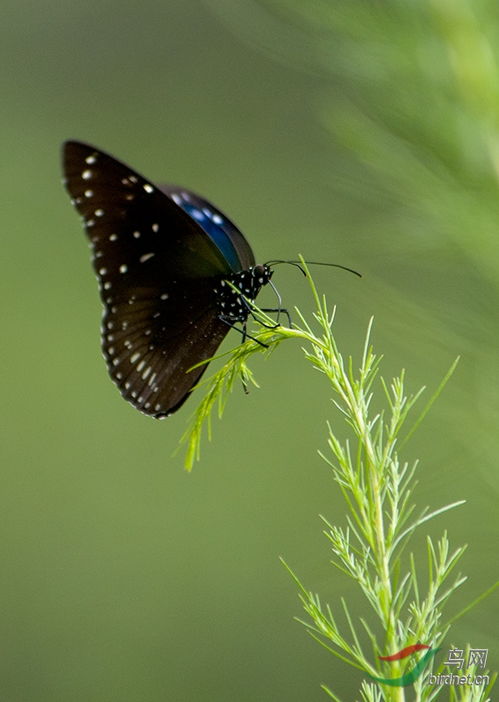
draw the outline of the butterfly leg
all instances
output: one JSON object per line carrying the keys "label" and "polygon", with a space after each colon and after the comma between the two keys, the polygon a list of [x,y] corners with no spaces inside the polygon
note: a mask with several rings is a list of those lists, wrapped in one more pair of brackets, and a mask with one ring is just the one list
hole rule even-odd
{"label": "butterfly leg", "polygon": [[289,312],[286,308],[261,308],[261,311],[267,313],[277,313],[277,319],[276,324],[272,325],[266,324],[256,317],[247,302],[242,298],[244,303],[253,319],[266,328],[271,329],[275,329],[280,325],[279,318],[281,314],[285,314],[287,317],[289,328],[292,324],[291,318]]}
{"label": "butterfly leg", "polygon": [[260,341],[254,337],[247,333],[246,324],[244,324],[242,329],[231,323],[228,319],[221,315],[219,317],[220,321],[221,321],[231,328],[239,332],[242,336],[242,344],[247,338],[254,341],[264,348],[268,348],[268,345]]}
{"label": "butterfly leg", "polygon": [[[261,311],[268,313],[269,312],[273,312],[277,313],[277,319],[279,320],[280,313],[286,315],[288,322],[289,328],[290,326],[291,328],[292,324],[291,318],[289,312],[286,308],[261,308]],[[280,325],[277,321],[276,327]]]}
{"label": "butterfly leg", "polygon": [[[243,344],[248,336],[247,331],[247,320],[245,320],[242,325],[242,342]],[[247,395],[249,394],[249,390],[248,385],[243,375],[241,373],[241,380],[244,393]]]}
{"label": "butterfly leg", "polygon": [[276,309],[262,309],[262,311],[267,312],[277,312],[277,325],[279,325],[279,320],[281,312],[286,315],[288,319],[288,324],[290,328],[292,325],[290,315],[287,309],[282,307],[282,299],[280,294],[278,290],[271,280],[269,280],[269,284],[274,291],[277,298],[278,306]]}
{"label": "butterfly leg", "polygon": [[289,326],[291,326],[291,319],[288,310],[284,308],[261,308],[261,312],[273,312],[277,313],[277,321],[274,325],[270,325],[265,323],[256,317],[250,305],[244,297],[240,298],[242,304],[245,306],[252,318],[264,327],[270,329],[275,329],[280,326],[279,317],[281,313],[286,315],[288,319]]}

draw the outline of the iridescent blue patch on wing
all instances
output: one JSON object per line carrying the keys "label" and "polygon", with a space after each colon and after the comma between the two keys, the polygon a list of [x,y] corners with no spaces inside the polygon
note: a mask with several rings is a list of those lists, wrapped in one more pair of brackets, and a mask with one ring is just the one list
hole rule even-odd
{"label": "iridescent blue patch on wing", "polygon": [[230,237],[230,230],[233,225],[225,220],[221,214],[207,207],[198,207],[189,202],[184,197],[174,198],[177,202],[204,230],[221,252],[230,267],[234,271],[239,271],[241,267],[241,262]]}

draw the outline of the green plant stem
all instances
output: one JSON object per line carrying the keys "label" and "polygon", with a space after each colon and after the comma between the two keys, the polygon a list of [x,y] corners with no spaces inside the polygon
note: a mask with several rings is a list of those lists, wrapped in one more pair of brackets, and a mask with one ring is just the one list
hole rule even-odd
{"label": "green plant stem", "polygon": [[[301,342],[306,359],[328,380],[334,401],[351,430],[356,449],[352,456],[349,440],[341,442],[329,427],[329,443],[332,457],[319,453],[330,467],[347,505],[347,529],[326,523],[325,533],[333,553],[332,564],[356,582],[375,615],[374,625],[362,618],[361,625],[371,644],[373,654],[365,654],[355,620],[342,598],[342,613],[347,621],[347,635],[343,632],[334,609],[322,605],[318,596],[306,588],[290,567],[286,565],[299,589],[299,597],[307,617],[302,623],[314,639],[339,660],[376,678],[398,678],[407,671],[407,662],[393,661],[388,665],[379,661],[379,656],[391,655],[405,646],[422,642],[433,647],[439,646],[449,627],[442,619],[442,610],[450,595],[467,580],[458,574],[450,585],[448,580],[465,549],[461,547],[452,552],[446,533],[435,543],[427,537],[427,582],[420,582],[423,576],[414,556],[409,554],[409,570],[401,572],[401,555],[414,533],[430,520],[464,503],[459,501],[414,515],[411,502],[416,466],[400,462],[398,454],[402,429],[409,413],[422,391],[407,396],[404,371],[388,385],[380,378],[388,408],[377,412],[373,407],[374,385],[381,359],[375,356],[370,343],[371,319],[359,368],[355,369],[351,358],[345,361],[338,348],[332,332],[334,313],[329,313],[325,299],[320,298],[303,259],[300,263],[306,271],[316,308],[314,319],[320,332],[315,332],[297,309],[299,323],[295,328],[271,327],[272,320],[253,304],[253,315],[267,326],[251,332],[260,344],[250,339],[227,354],[224,366],[202,384],[207,390],[184,437],[188,444],[186,467],[190,468],[199,455],[204,425],[211,437],[210,416],[216,405],[219,416],[223,413],[227,398],[235,382],[241,375],[246,382],[254,382],[246,361],[255,353],[271,353],[281,343],[290,339]],[[407,689],[378,682],[363,683],[361,695],[364,702],[405,702]],[[451,375],[454,364],[414,424],[419,424]],[[416,690],[417,700],[428,700],[421,687]],[[338,699],[332,691],[322,686],[331,699]]]}
{"label": "green plant stem", "polygon": [[[366,454],[366,475],[374,511],[374,525],[372,546],[382,586],[380,590],[380,603],[383,614],[383,622],[386,633],[386,645],[388,650],[396,650],[398,645],[393,605],[393,595],[390,571],[390,557],[386,547],[385,528],[382,499],[382,477],[385,461],[379,462],[369,429],[366,424],[367,406],[363,393],[355,389],[344,369],[331,329],[332,325],[328,318],[325,300],[321,301],[316,288],[312,281],[311,286],[316,304],[320,323],[326,334],[325,352],[327,356],[328,378],[334,391],[340,395],[351,414],[357,434]],[[389,693],[394,702],[403,702],[405,698],[404,687],[390,689]],[[395,677],[400,676],[400,666],[396,663],[392,669]],[[364,357],[364,363],[368,352],[369,328]]]}

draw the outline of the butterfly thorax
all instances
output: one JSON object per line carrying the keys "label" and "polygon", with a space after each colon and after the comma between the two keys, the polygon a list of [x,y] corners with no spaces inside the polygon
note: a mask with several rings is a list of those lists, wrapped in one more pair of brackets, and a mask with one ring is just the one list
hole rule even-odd
{"label": "butterfly thorax", "polygon": [[219,314],[224,320],[233,323],[246,321],[250,311],[250,307],[246,300],[254,301],[262,287],[270,281],[273,271],[266,265],[257,265],[246,270],[221,278],[215,286],[214,291]]}

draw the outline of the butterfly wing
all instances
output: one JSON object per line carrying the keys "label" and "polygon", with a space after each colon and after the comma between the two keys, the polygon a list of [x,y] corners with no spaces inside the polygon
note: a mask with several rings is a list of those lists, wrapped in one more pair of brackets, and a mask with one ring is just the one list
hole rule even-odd
{"label": "butterfly wing", "polygon": [[[158,188],[117,160],[92,146],[72,141],[64,144],[64,169],[66,185],[75,206],[82,217],[93,252],[93,261],[104,306],[102,345],[110,374],[125,398],[142,411],[156,417],[163,417],[178,409],[205,370],[206,365],[187,373],[190,367],[212,356],[229,329],[219,320],[214,289],[217,281],[233,272],[233,265],[240,267],[240,261],[227,259],[229,229],[225,239],[210,234],[187,210],[177,204],[170,194]],[[253,255],[245,239],[242,245],[236,236],[235,241],[246,263]]]}
{"label": "butterfly wing", "polygon": [[161,186],[162,191],[166,194],[193,219],[200,225],[220,251],[234,273],[251,268],[255,265],[255,261],[253,251],[243,234],[230,219],[210,202],[189,190],[175,186]]}
{"label": "butterfly wing", "polygon": [[119,266],[133,266],[133,280],[155,283],[177,273],[184,278],[210,277],[219,274],[228,274],[232,271],[223,254],[199,225],[180,207],[162,191],[124,164],[91,146],[79,142],[69,141],[64,144],[63,165],[66,187],[78,212],[82,217],[87,235],[92,243],[94,254],[93,264],[101,282],[106,283],[106,275],[113,286],[128,287],[127,276],[128,271]]}
{"label": "butterfly wing", "polygon": [[187,398],[191,390],[206,369],[206,364],[191,370],[192,366],[211,357],[227,333],[229,328],[213,312],[213,305],[201,281],[194,281],[187,291],[174,291],[153,297],[150,288],[135,288],[129,300],[108,306],[103,319],[103,350],[109,372],[124,398],[140,410],[157,418],[165,417],[178,409]]}

